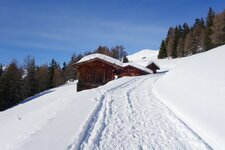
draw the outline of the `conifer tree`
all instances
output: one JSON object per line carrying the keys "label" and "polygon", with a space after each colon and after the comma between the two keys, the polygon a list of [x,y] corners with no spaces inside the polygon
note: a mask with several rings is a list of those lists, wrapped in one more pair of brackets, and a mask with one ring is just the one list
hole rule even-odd
{"label": "conifer tree", "polygon": [[55,70],[57,67],[57,63],[53,58],[50,64],[49,71],[48,70],[49,74],[49,86],[50,88],[54,87],[53,79],[55,71]]}
{"label": "conifer tree", "polygon": [[123,63],[125,63],[129,62],[129,61],[126,55],[124,55],[123,59]]}
{"label": "conifer tree", "polygon": [[67,67],[67,66],[66,62],[63,62],[63,64],[62,71],[65,72],[65,71]]}
{"label": "conifer tree", "polygon": [[183,31],[182,35],[181,35],[184,40],[185,38],[190,31],[190,29],[187,23],[184,23],[183,26]]}
{"label": "conifer tree", "polygon": [[14,105],[18,103],[22,100],[21,93],[21,87],[22,73],[21,69],[17,66],[17,64],[15,60],[13,60],[13,62],[8,66],[0,79],[0,111],[1,111]]}
{"label": "conifer tree", "polygon": [[0,63],[0,79],[3,73],[3,67]]}
{"label": "conifer tree", "polygon": [[187,35],[184,42],[184,49],[183,56],[187,56],[191,55],[191,52],[193,48],[192,47],[193,32],[191,30]]}
{"label": "conifer tree", "polygon": [[182,37],[180,37],[178,41],[177,48],[177,57],[183,57],[184,55],[184,38]]}
{"label": "conifer tree", "polygon": [[173,47],[172,54],[172,58],[176,58],[177,56],[177,47],[179,38],[181,33],[179,32],[183,32],[182,31],[181,27],[180,29],[177,27],[176,26],[174,33],[174,38]]}
{"label": "conifer tree", "polygon": [[202,19],[198,19],[198,17],[195,21],[194,26],[193,26],[191,31],[189,32],[185,41],[185,48],[184,52],[185,56],[190,55],[197,53],[202,49],[203,45],[203,39],[202,34],[203,36],[202,32],[204,32],[204,20]]}
{"label": "conifer tree", "polygon": [[185,40],[187,35],[190,31],[190,29],[187,23],[184,23],[182,27],[182,30],[180,30],[180,35],[177,46],[177,57],[183,57],[184,55],[185,44]]}
{"label": "conifer tree", "polygon": [[46,65],[40,65],[42,66],[38,67],[35,75],[35,78],[37,82],[37,88],[38,86],[37,91],[40,92],[41,92],[49,88],[49,81],[48,66]]}
{"label": "conifer tree", "polygon": [[213,44],[211,38],[212,32],[213,34],[211,27],[212,29],[213,24],[213,20],[215,17],[215,13],[212,9],[210,6],[206,20],[206,24],[204,39],[204,50],[206,51],[212,48],[213,48]]}
{"label": "conifer tree", "polygon": [[167,57],[167,52],[165,42],[163,39],[160,46],[159,54],[158,55],[158,59],[162,59]]}
{"label": "conifer tree", "polygon": [[36,68],[35,63],[35,59],[30,56],[27,56],[27,57],[24,62],[25,62],[24,68],[26,72],[26,74],[23,80],[22,93],[24,98],[31,96],[37,93],[37,88],[38,90],[37,83],[37,82],[35,78]]}
{"label": "conifer tree", "polygon": [[58,65],[58,67],[54,69],[53,83],[53,87],[56,87],[61,85],[65,82],[64,81],[63,73],[60,67]]}
{"label": "conifer tree", "polygon": [[73,68],[73,64],[77,62],[79,59],[77,55],[75,54],[73,54],[70,61],[69,62],[64,72],[65,81],[71,80],[75,80],[76,78],[76,72],[74,66]]}
{"label": "conifer tree", "polygon": [[175,29],[171,27],[168,32],[166,40],[166,44],[167,54],[168,57],[172,57],[173,53],[174,44],[175,30]]}
{"label": "conifer tree", "polygon": [[210,35],[213,45],[215,46],[219,46],[225,44],[225,10],[221,13],[217,14],[213,20],[212,33],[211,37]]}

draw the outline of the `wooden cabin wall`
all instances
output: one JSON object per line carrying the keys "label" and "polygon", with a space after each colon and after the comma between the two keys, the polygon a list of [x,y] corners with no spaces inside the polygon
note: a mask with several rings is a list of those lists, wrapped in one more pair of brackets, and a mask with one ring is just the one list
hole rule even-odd
{"label": "wooden cabin wall", "polygon": [[127,66],[127,68],[126,66],[120,74],[119,77],[128,76],[137,76],[147,74],[142,71],[136,68],[129,66]]}
{"label": "wooden cabin wall", "polygon": [[99,86],[104,84],[114,79],[114,75],[113,70],[114,72],[115,68],[105,63],[98,60],[96,60],[94,61],[89,63],[83,64],[77,68],[79,82],[78,85],[80,89],[80,90],[87,89]]}
{"label": "wooden cabin wall", "polygon": [[156,73],[157,67],[157,66],[152,63],[153,64],[151,64],[146,67],[154,72],[152,73]]}

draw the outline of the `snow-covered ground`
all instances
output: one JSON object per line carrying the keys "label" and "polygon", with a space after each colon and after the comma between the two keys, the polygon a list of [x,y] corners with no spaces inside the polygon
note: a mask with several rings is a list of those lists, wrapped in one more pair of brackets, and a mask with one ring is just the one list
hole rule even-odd
{"label": "snow-covered ground", "polygon": [[93,118],[97,118],[92,121],[87,123],[89,124],[85,135],[75,149],[98,149],[102,150],[109,149],[113,150],[116,149],[184,149],[210,149],[212,148],[208,145],[196,134],[180,120],[164,105],[153,96],[151,92],[154,82],[158,79],[159,75],[147,75],[149,76],[138,77],[134,78],[128,82],[118,87],[102,93],[104,93],[101,100],[101,106],[94,114]]}
{"label": "snow-covered ground", "polygon": [[225,102],[225,46],[221,46],[207,52],[191,56],[183,59],[178,64],[161,78],[159,80],[156,84],[154,91],[157,96],[165,103],[196,132],[206,140],[212,146],[217,149],[225,149],[225,108],[224,110]]}
{"label": "snow-covered ground", "polygon": [[45,91],[26,100],[21,104],[0,113],[0,149],[7,150],[47,150],[52,149],[57,150],[68,149],[66,150],[87,149],[192,149],[223,149],[225,146],[225,131],[223,128],[225,124],[224,116],[225,112],[223,108],[225,96],[225,71],[222,66],[225,65],[225,45],[216,49],[200,54],[180,59],[167,59],[159,60],[155,58],[143,58],[142,54],[133,55],[133,61],[141,65],[152,60],[159,64],[162,71],[169,70],[169,72],[160,74],[135,77],[125,77],[112,81],[105,85],[95,89],[87,90],[76,92],[76,82],[70,82],[60,87]]}
{"label": "snow-covered ground", "polygon": [[[35,96],[25,101],[19,105],[7,110],[0,113],[0,149],[3,150],[19,149],[36,150],[46,150],[53,149],[55,150],[70,149],[70,145],[74,143],[82,135],[79,135],[85,127],[85,123],[89,121],[87,120],[92,118],[89,116],[98,108],[99,102],[102,96],[101,89],[96,89],[88,90],[80,92],[76,92],[76,81],[57,88],[46,91]],[[104,86],[106,91],[110,88],[115,88],[120,85],[130,80],[128,77],[124,79],[108,84],[111,86]]]}
{"label": "snow-covered ground", "polygon": [[0,145],[1,149],[13,150],[18,149],[33,150],[38,149],[47,150],[52,149],[56,150],[67,149],[71,150],[76,149],[211,149],[209,145],[207,144],[178,118],[164,105],[154,97],[151,92],[154,82],[162,75],[149,75],[140,77],[125,77],[111,82],[101,87],[94,89],[75,93],[76,83],[69,83],[63,86],[47,91],[27,100],[23,103],[8,110],[0,113]]}
{"label": "snow-covered ground", "polygon": [[143,60],[148,59],[156,59],[158,54],[158,50],[154,50],[144,49],[145,50],[140,50],[140,51],[131,55],[127,56],[128,60],[131,61]]}

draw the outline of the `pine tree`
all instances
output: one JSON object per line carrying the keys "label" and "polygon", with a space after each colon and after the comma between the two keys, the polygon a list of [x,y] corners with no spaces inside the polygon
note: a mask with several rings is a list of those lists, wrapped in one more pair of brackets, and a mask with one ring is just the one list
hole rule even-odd
{"label": "pine tree", "polygon": [[180,35],[177,46],[177,57],[183,57],[184,55],[185,44],[185,40],[187,36],[187,35],[190,31],[190,29],[187,23],[184,23],[183,26],[182,30],[180,30]]}
{"label": "pine tree", "polygon": [[180,35],[181,33],[179,32],[182,32],[181,26],[180,25],[178,29],[178,27],[175,28],[174,35],[173,49],[172,52],[172,58],[176,58],[177,56],[177,49],[178,41],[180,37]]}
{"label": "pine tree", "polygon": [[64,81],[63,73],[59,66],[58,67],[54,69],[53,83],[53,87],[56,87],[61,85],[65,82]]}
{"label": "pine tree", "polygon": [[192,54],[198,53],[199,49],[200,51],[203,46],[203,43],[200,41],[202,41],[201,34],[202,30],[204,30],[204,22],[203,18],[199,19],[196,19],[193,29],[193,43],[192,43],[193,45]]}
{"label": "pine tree", "polygon": [[165,42],[163,39],[160,46],[160,48],[158,56],[159,59],[162,59],[167,57],[167,52]]}
{"label": "pine tree", "polygon": [[191,30],[187,35],[184,42],[184,50],[183,54],[184,58],[186,56],[188,56],[192,54],[192,48],[193,50],[192,45],[193,33]]}
{"label": "pine tree", "polygon": [[67,66],[64,73],[65,81],[71,80],[75,80],[76,78],[76,71],[74,67],[73,68],[73,64],[77,62],[79,59],[77,55],[76,54],[72,54],[74,55],[72,56],[70,61]]}
{"label": "pine tree", "polygon": [[66,62],[63,62],[63,64],[62,71],[65,72],[65,71],[67,67],[67,66]]}
{"label": "pine tree", "polygon": [[185,38],[184,54],[185,56],[195,54],[201,51],[201,50],[203,46],[203,38],[204,38],[202,33],[204,33],[204,20],[202,18],[200,19],[197,18],[195,21],[194,25],[191,30],[187,35],[186,40]]}
{"label": "pine tree", "polygon": [[13,60],[13,62],[8,66],[0,79],[0,111],[4,110],[18,103],[22,100],[21,93],[21,87],[22,73],[21,69],[17,66],[17,64],[15,60]]}
{"label": "pine tree", "polygon": [[49,80],[48,67],[47,65],[43,65],[39,67],[38,66],[35,76],[35,78],[37,82],[37,88],[38,86],[37,91],[40,92],[41,92],[49,88]]}
{"label": "pine tree", "polygon": [[129,61],[126,55],[124,55],[123,59],[123,63],[125,63],[129,62]]}
{"label": "pine tree", "polygon": [[35,78],[36,68],[35,63],[35,59],[33,58],[30,57],[32,56],[27,56],[27,57],[24,62],[25,62],[24,69],[26,70],[27,74],[24,78],[23,81],[22,92],[23,90],[22,94],[24,98],[31,96],[37,93],[37,88],[38,90],[37,83],[37,82]]}
{"label": "pine tree", "polygon": [[184,55],[184,38],[182,37],[180,37],[178,41],[177,48],[177,57],[183,57]]}
{"label": "pine tree", "polygon": [[185,38],[190,31],[190,29],[187,23],[184,23],[183,26],[183,31],[182,35],[181,35],[184,40]]}
{"label": "pine tree", "polygon": [[214,46],[219,46],[225,44],[225,9],[223,12],[215,16],[214,20],[213,18],[212,34],[210,37],[211,37],[212,42]]}
{"label": "pine tree", "polygon": [[211,38],[212,32],[213,34],[211,27],[212,29],[213,24],[213,20],[215,17],[215,12],[213,11],[211,7],[210,6],[206,20],[206,24],[204,39],[204,43],[203,41],[204,45],[204,50],[206,51],[212,48],[213,48],[213,44]]}
{"label": "pine tree", "polygon": [[54,87],[53,79],[55,71],[55,70],[57,67],[57,63],[53,58],[50,64],[49,71],[48,70],[49,74],[49,86],[50,88]]}
{"label": "pine tree", "polygon": [[[192,55],[198,53],[211,49],[211,48],[225,44],[225,9],[222,13],[216,14],[215,14],[211,7],[209,10],[206,20],[206,25],[203,18],[199,19],[197,18],[195,21],[194,25],[189,28],[188,24],[184,23],[182,27],[180,25],[175,27],[176,28],[170,27],[165,40],[165,45],[167,52],[167,57],[173,57],[171,58],[182,57]],[[162,57],[161,51],[158,56],[158,59]]]}
{"label": "pine tree", "polygon": [[3,73],[3,67],[0,63],[0,79]]}
{"label": "pine tree", "polygon": [[166,44],[167,54],[168,57],[172,57],[173,53],[174,44],[175,30],[175,29],[171,27],[168,32],[166,40]]}

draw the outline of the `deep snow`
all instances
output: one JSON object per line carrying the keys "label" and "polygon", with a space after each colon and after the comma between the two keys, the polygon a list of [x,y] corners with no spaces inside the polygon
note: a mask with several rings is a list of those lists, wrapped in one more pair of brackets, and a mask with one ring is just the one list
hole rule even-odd
{"label": "deep snow", "polygon": [[161,78],[156,83],[154,90],[155,95],[161,100],[165,103],[183,120],[212,146],[216,149],[225,149],[225,108],[224,110],[225,102],[225,67],[224,69],[225,61],[225,46],[221,46],[207,52],[191,56],[183,59],[172,69]]}
{"label": "deep snow", "polygon": [[[60,87],[49,90],[39,94],[25,101],[19,105],[7,110],[0,113],[0,146],[1,150],[13,150],[17,149],[28,150],[47,150],[52,149],[56,150],[69,149],[71,144],[74,143],[85,126],[85,122],[89,119],[92,112],[95,109],[102,94],[100,90],[96,89],[88,90],[80,92],[76,92],[76,82],[72,82]],[[131,79],[126,78],[117,82],[109,83],[110,88],[114,88]],[[106,91],[109,87],[105,86]]]}
{"label": "deep snow", "polygon": [[211,147],[207,144],[196,134],[180,120],[164,105],[151,94],[151,90],[154,83],[160,75],[149,75],[147,76],[137,77],[124,84],[123,85],[105,92],[103,90],[103,95],[100,101],[100,107],[93,114],[94,120],[88,122],[88,128],[84,131],[85,135],[80,142],[76,145],[75,149],[83,149],[87,150],[92,149],[106,150],[125,149],[181,149],[190,150],[197,149],[195,150],[211,149]]}
{"label": "deep snow", "polygon": [[154,97],[151,92],[154,83],[162,74],[158,75],[151,75],[139,77],[126,77],[112,81],[104,86],[98,88],[79,92],[75,92],[76,83],[69,83],[65,85],[39,94],[10,109],[0,113],[0,145],[1,149],[11,150],[15,150],[19,149],[24,150],[47,150],[52,149],[57,150],[66,149],[70,150],[79,149],[211,149],[211,147],[206,143],[177,117],[164,105]]}

